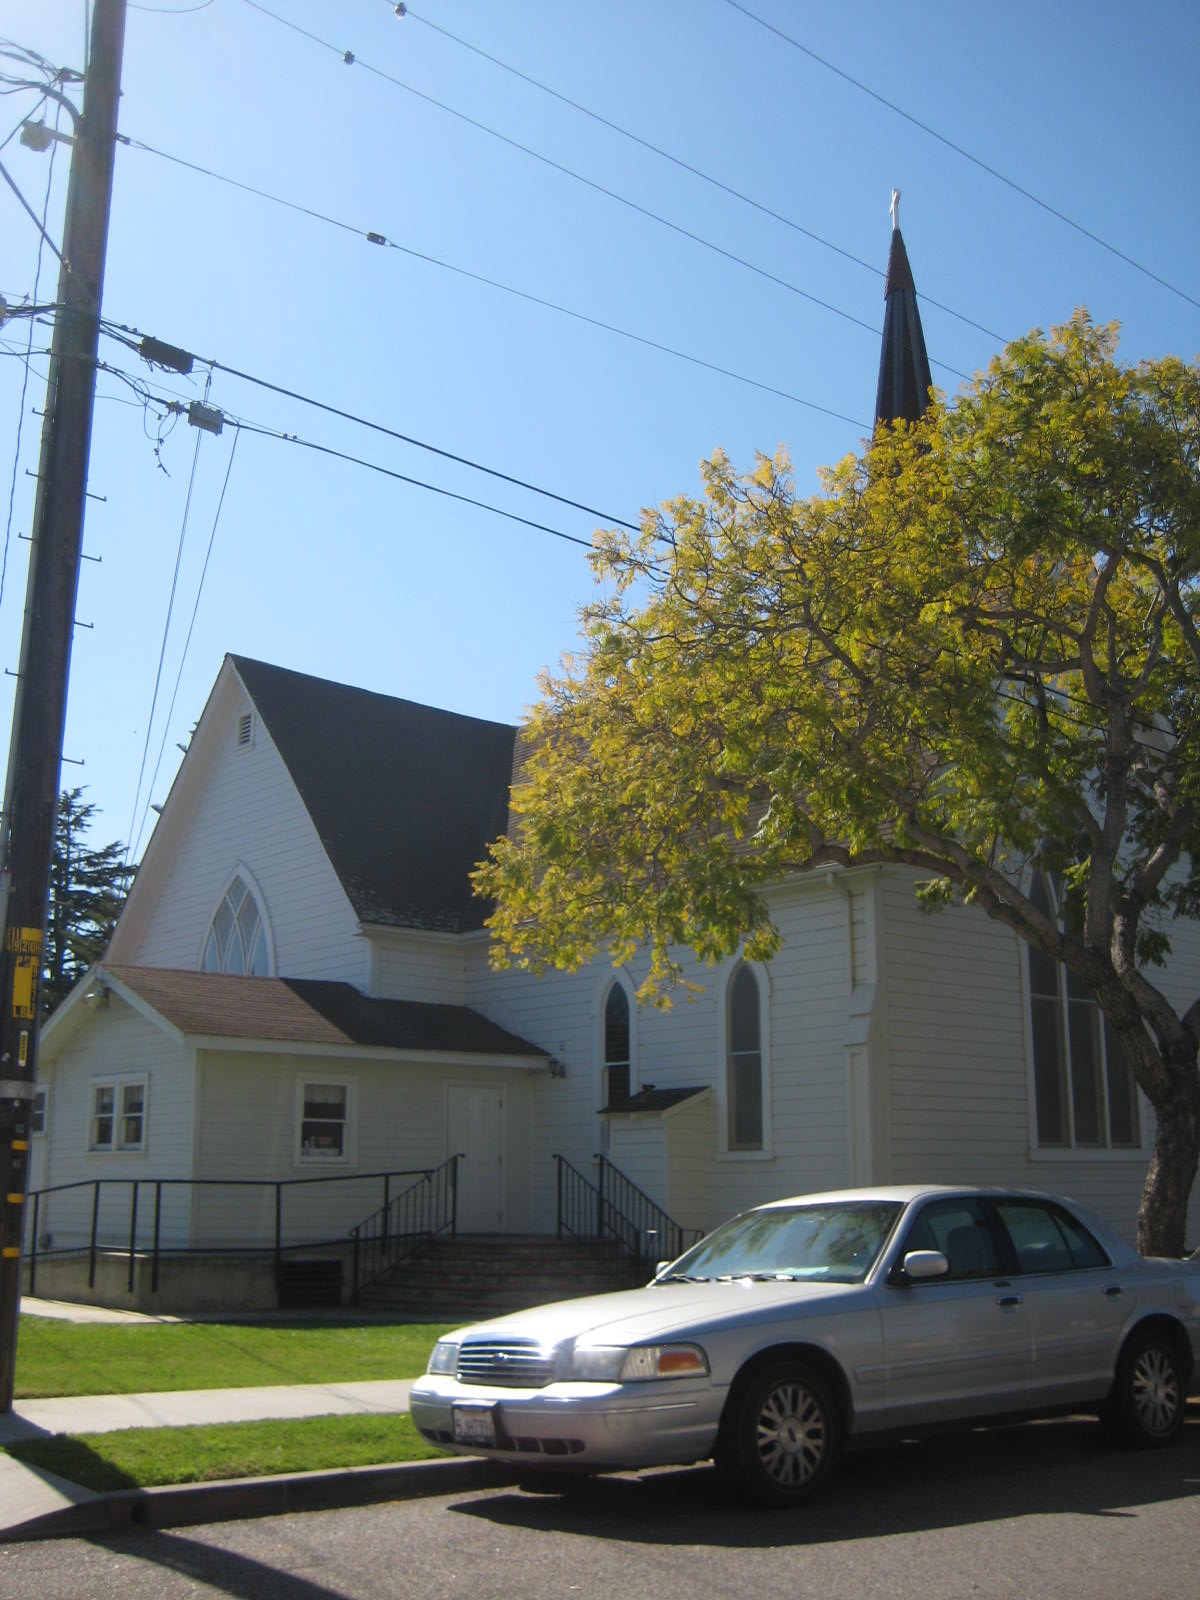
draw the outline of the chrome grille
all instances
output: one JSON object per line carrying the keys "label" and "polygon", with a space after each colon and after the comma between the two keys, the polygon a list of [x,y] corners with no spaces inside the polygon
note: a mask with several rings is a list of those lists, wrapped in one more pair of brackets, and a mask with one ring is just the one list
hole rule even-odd
{"label": "chrome grille", "polygon": [[457,1377],[461,1383],[535,1388],[547,1386],[552,1380],[556,1361],[556,1353],[531,1340],[512,1340],[508,1341],[472,1340],[461,1345],[458,1358]]}

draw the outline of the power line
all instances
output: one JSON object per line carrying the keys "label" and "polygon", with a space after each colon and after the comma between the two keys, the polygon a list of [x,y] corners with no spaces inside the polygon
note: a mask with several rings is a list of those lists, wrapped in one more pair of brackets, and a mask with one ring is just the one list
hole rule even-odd
{"label": "power line", "polygon": [[399,243],[379,233],[349,223],[194,162],[172,155],[141,140],[120,136],[128,146],[260,198],[352,234],[376,246],[383,247],[597,329],[603,331],[839,421],[870,431],[871,424],[695,355],[488,276]]}
{"label": "power line", "polygon": [[[33,295],[34,305],[29,312],[28,340],[25,355],[19,404],[13,467],[2,557],[0,561],[0,606],[2,606],[15,504],[15,495],[20,459],[26,399],[32,361],[34,328],[39,319],[35,313],[43,263],[43,246],[47,237],[45,230],[53,184],[55,155],[58,147],[56,140],[51,148],[42,218],[39,227],[40,238],[37,252]],[[56,128],[59,119],[56,112]]]}
{"label": "power line", "polygon": [[[259,424],[223,411],[222,421],[244,432],[290,444],[351,464],[442,497],[475,507],[512,522],[547,534],[590,551],[594,548],[592,541],[504,509],[493,504],[417,478],[336,448],[305,439],[296,434]],[[144,404],[158,404],[175,414],[186,413],[189,407],[187,402],[153,393],[143,381],[103,361],[96,363],[98,371],[107,373],[129,384]],[[629,523],[621,523],[622,527],[631,528]]]}
{"label": "power line", "polygon": [[505,510],[482,500],[432,484],[346,452],[302,438],[297,435],[246,423],[236,423],[243,431],[274,439],[361,467],[387,477],[467,505],[488,511],[495,515],[537,531],[541,531],[590,551],[594,548],[591,540],[566,533],[553,527]]}
{"label": "power line", "polygon": [[146,822],[166,743],[188,654],[219,522],[224,504],[240,433],[239,429],[234,431],[233,441],[204,559],[169,707],[164,720],[162,738],[154,770],[147,791],[147,802],[142,814],[142,821],[131,853],[136,856]]}
{"label": "power line", "polygon": [[[887,275],[882,269],[760,201],[547,84],[407,7],[403,15],[405,19],[415,21],[558,101],[735,199],[882,279]],[[920,299],[924,305],[934,307],[1002,344],[1009,342],[1002,335],[923,292]]]}
{"label": "power line", "polygon": [[[634,532],[638,531],[638,525],[464,456],[406,434],[370,419],[233,367],[212,358],[199,358],[204,366],[213,371],[222,371],[262,389],[296,401],[455,463],[595,517],[606,524],[620,526]],[[137,353],[143,353],[139,347],[120,335],[140,337],[138,330],[115,324],[105,324],[103,331]]]}
{"label": "power line", "polygon": [[[177,549],[175,564],[162,637],[159,657],[134,801],[124,861],[128,864],[133,848],[134,829],[151,734],[161,680],[184,546],[188,524],[201,444],[204,436],[202,431],[198,430],[196,440]],[[97,363],[97,370],[103,370],[105,364]],[[210,388],[206,383],[205,394],[206,400]]]}
{"label": "power line", "polygon": [[739,0],[725,0],[732,8],[862,92],[1035,205],[1183,300],[1200,309],[1200,301],[1127,254],[921,120],[779,28],[757,15]]}
{"label": "power line", "polygon": [[[351,51],[342,49],[268,9],[256,0],[241,0],[244,4],[335,54],[348,65],[354,65],[548,167],[742,268],[860,328],[878,338],[882,333],[880,328],[713,241],[559,162],[358,57]],[[932,362],[965,381],[969,375],[942,362]]]}
{"label": "power line", "polygon": [[51,249],[60,262],[69,271],[69,264],[65,262],[60,250],[50,237],[43,223],[26,200],[18,186],[2,163],[0,163],[0,176],[13,192],[21,206],[32,220],[42,239]]}

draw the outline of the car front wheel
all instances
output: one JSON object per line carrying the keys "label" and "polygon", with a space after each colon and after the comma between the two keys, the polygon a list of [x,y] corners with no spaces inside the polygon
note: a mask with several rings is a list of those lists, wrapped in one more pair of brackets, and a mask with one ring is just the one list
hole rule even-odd
{"label": "car front wheel", "polygon": [[1139,1448],[1151,1448],[1168,1443],[1182,1427],[1186,1411],[1186,1388],[1182,1366],[1175,1345],[1165,1333],[1153,1330],[1133,1337],[1122,1352],[1113,1387],[1103,1414],[1103,1419],[1110,1432],[1121,1442]]}
{"label": "car front wheel", "polygon": [[839,1419],[829,1390],[822,1378],[805,1364],[788,1361],[758,1371],[732,1396],[717,1445],[717,1468],[723,1482],[747,1498],[764,1505],[784,1507],[800,1503],[817,1489],[833,1464],[839,1445]]}

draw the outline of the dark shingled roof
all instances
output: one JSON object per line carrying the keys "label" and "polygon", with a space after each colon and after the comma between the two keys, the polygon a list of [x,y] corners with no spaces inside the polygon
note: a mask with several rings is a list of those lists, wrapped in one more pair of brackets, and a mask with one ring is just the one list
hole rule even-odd
{"label": "dark shingled roof", "polygon": [[602,1108],[601,1114],[634,1114],[648,1112],[662,1112],[694,1096],[705,1092],[704,1086],[669,1088],[660,1089],[650,1086],[629,1097],[610,1102]]}
{"label": "dark shingled roof", "polygon": [[897,418],[910,422],[917,421],[926,409],[932,379],[917,302],[914,282],[901,232],[898,227],[893,229],[885,289],[885,313],[875,413],[876,421],[894,422]]}
{"label": "dark shingled roof", "polygon": [[113,964],[100,969],[136,995],[184,1035],[332,1046],[348,1046],[428,1053],[447,1053],[544,1059],[546,1052],[467,1007],[367,997],[345,982],[253,977]]}
{"label": "dark shingled roof", "polygon": [[296,786],[330,860],[359,919],[366,924],[461,933],[480,929],[491,907],[473,896],[468,874],[507,827],[509,786],[513,765],[515,728],[335,683],[243,657],[230,656]]}

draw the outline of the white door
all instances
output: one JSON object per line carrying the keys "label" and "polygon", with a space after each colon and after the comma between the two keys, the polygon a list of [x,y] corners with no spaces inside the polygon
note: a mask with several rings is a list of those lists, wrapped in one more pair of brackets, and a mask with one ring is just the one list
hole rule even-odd
{"label": "white door", "polygon": [[504,1230],[505,1215],[504,1128],[504,1094],[501,1088],[453,1085],[448,1088],[448,1155],[462,1155],[458,1165],[457,1227],[459,1233],[498,1233]]}

